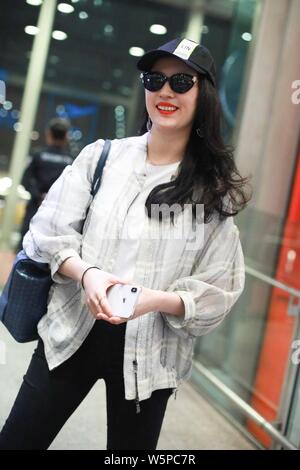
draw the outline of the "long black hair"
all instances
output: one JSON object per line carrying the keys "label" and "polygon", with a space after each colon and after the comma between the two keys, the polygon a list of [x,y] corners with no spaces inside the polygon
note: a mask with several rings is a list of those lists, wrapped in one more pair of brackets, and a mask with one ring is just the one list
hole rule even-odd
{"label": "long black hair", "polygon": [[[234,216],[245,207],[251,196],[246,193],[245,188],[249,181],[249,177],[242,177],[236,167],[234,160],[232,147],[224,143],[221,131],[221,107],[219,98],[216,88],[202,75],[198,75],[199,90],[198,99],[194,120],[184,157],[179,165],[179,172],[177,178],[170,182],[157,185],[149,194],[145,204],[148,217],[151,218],[151,204],[163,204],[171,205],[177,203],[183,208],[183,204],[192,204],[194,217],[196,204],[204,204],[204,223],[209,223],[215,211],[219,214],[219,218],[223,220],[227,217]],[[139,134],[143,134],[147,131],[148,113],[145,105],[143,113]],[[199,196],[195,198],[194,190],[200,189]]]}

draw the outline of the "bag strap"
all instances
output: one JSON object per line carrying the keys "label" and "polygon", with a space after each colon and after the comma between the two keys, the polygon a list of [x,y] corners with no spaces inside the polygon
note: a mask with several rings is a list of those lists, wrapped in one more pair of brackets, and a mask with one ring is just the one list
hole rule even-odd
{"label": "bag strap", "polygon": [[100,187],[103,170],[110,150],[111,145],[111,141],[108,139],[106,140],[105,141],[104,146],[102,151],[95,171],[94,176],[91,192],[92,197],[94,198],[98,191]]}

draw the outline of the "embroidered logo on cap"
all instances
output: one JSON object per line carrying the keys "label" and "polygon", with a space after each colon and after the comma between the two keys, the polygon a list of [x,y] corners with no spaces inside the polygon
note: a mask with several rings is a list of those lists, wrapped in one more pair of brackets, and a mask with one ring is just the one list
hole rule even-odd
{"label": "embroidered logo on cap", "polygon": [[179,44],[173,53],[175,55],[185,60],[189,59],[189,58],[194,50],[198,45],[197,43],[188,39],[183,39]]}

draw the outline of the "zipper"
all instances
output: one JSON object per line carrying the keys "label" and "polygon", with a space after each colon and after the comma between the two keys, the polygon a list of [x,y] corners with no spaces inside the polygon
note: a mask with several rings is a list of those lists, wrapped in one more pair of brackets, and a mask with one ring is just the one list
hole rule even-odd
{"label": "zipper", "polygon": [[139,396],[138,387],[138,367],[137,354],[138,340],[138,336],[140,325],[140,318],[136,318],[138,319],[134,320],[138,322],[137,326],[137,330],[135,342],[135,358],[133,361],[133,366],[135,377],[135,381],[136,395],[135,399],[136,407],[136,414],[139,414],[141,411]]}
{"label": "zipper", "polygon": [[135,379],[136,395],[135,401],[136,405],[136,412],[137,414],[140,413],[140,404],[138,390],[138,381],[137,374],[138,364],[136,358],[133,362],[134,371],[135,375]]}

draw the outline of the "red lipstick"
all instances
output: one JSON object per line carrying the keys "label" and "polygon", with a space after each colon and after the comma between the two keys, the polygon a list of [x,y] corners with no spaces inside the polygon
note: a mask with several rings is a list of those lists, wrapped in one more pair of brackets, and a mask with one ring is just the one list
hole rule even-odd
{"label": "red lipstick", "polygon": [[177,111],[178,107],[170,103],[166,102],[159,102],[156,106],[156,107],[161,114],[166,115],[170,115]]}

